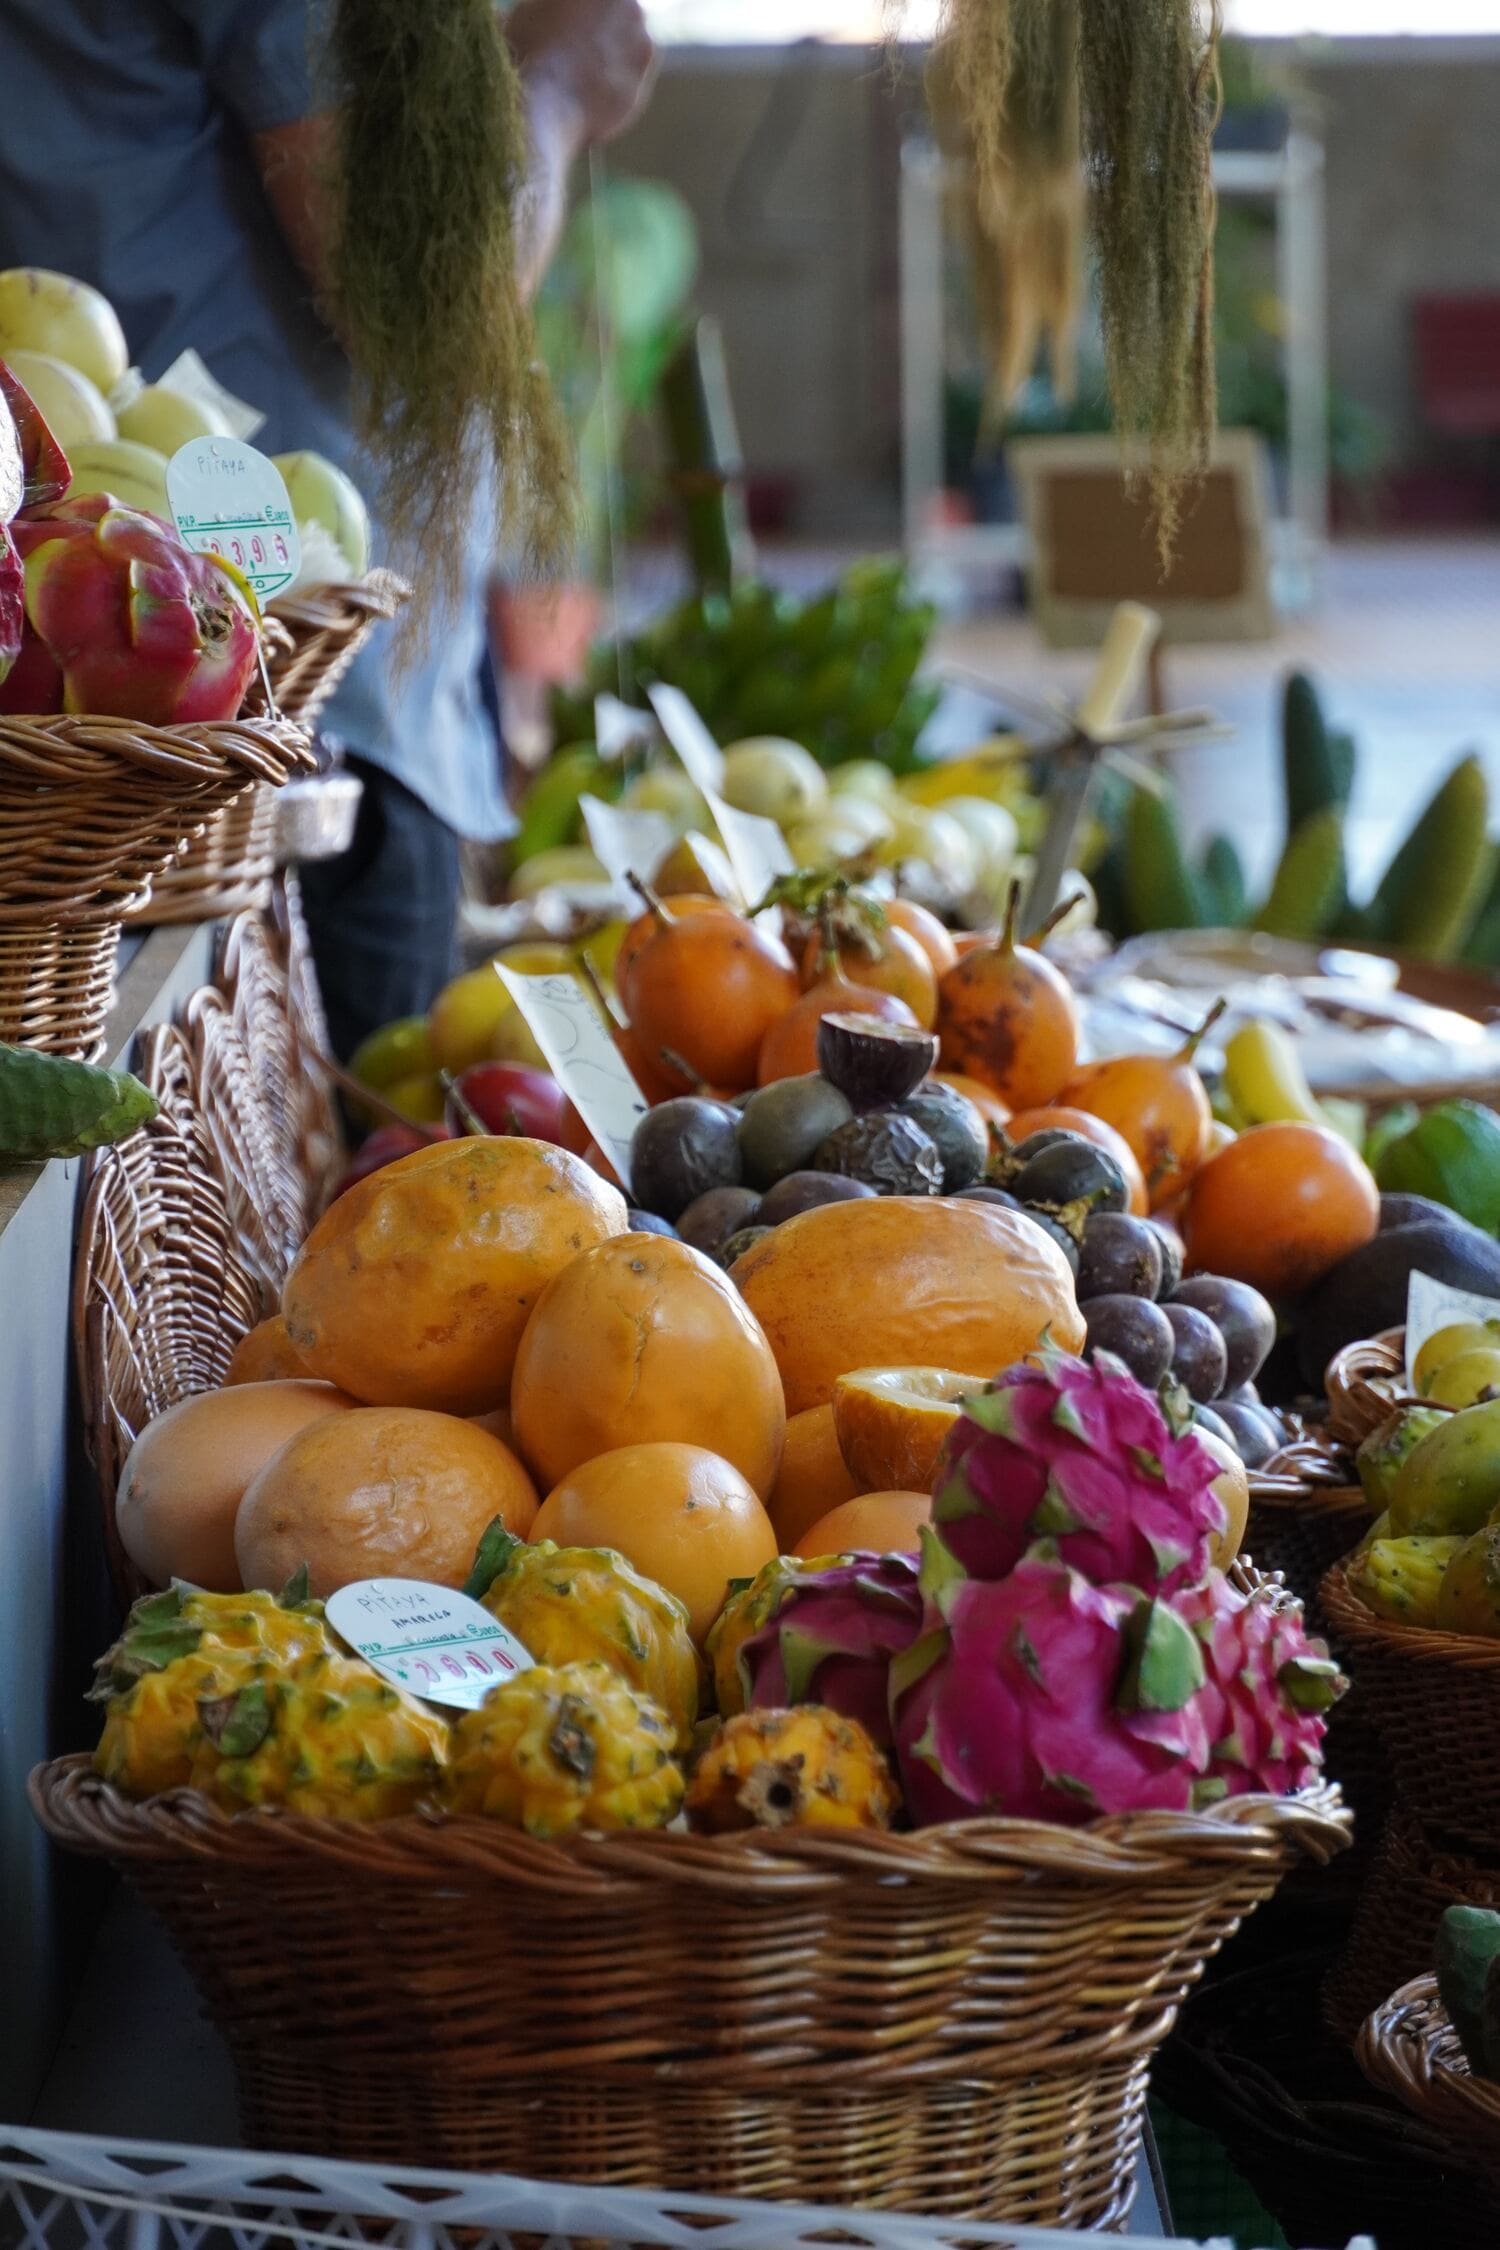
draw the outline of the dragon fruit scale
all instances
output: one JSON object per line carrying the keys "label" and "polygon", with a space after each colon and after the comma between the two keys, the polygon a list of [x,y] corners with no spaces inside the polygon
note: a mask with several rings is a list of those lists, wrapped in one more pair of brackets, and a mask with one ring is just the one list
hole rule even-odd
{"label": "dragon fruit scale", "polygon": [[859,1723],[882,1750],[891,1747],[890,1678],[892,1661],[914,1643],[923,1623],[924,1602],[916,1559],[906,1554],[853,1554],[815,1572],[788,1578],[768,1618],[740,1644],[735,1661],[746,1709],[777,1709],[817,1703]]}
{"label": "dragon fruit scale", "polygon": [[[96,493],[65,500],[17,519],[14,532],[24,560],[28,652],[21,661],[37,694],[45,682],[61,695],[50,707],[164,725],[221,720],[237,713],[255,668],[258,632],[251,601],[219,557],[194,553],[162,520]],[[7,682],[0,703],[14,709],[14,682]],[[29,650],[33,635],[41,653]]]}
{"label": "dragon fruit scale", "polygon": [[1175,1433],[1158,1399],[1108,1353],[1087,1362],[1053,1350],[1004,1371],[986,1390],[965,1400],[961,1417],[948,1437],[935,1479],[932,1521],[940,1540],[968,1575],[984,1581],[1005,1578],[1037,1542],[1096,1585],[1128,1585],[1153,1595],[1202,1582],[1209,1565],[1211,1536],[1226,1529],[1226,1511],[1211,1485],[1221,1465],[1196,1436]]}
{"label": "dragon fruit scale", "polygon": [[1190,1625],[1202,1648],[1205,1676],[1203,1702],[1210,1745],[1209,1776],[1199,1799],[1254,1791],[1282,1795],[1304,1788],[1318,1777],[1327,1712],[1347,1686],[1324,1642],[1306,1635],[1300,1604],[1278,1604],[1266,1592],[1246,1597],[1215,1571],[1203,1586],[1175,1596],[1173,1609]]}
{"label": "dragon fruit scale", "polygon": [[1190,1810],[1210,1760],[1209,1730],[1203,1696],[1204,1658],[1195,1635],[1168,1600],[1148,1598],[1127,1587],[1096,1587],[1061,1560],[1029,1554],[1002,1580],[967,1579],[930,1533],[924,1539],[923,1577],[929,1596],[926,1631],[893,1663],[891,1677],[895,1749],[908,1809],[915,1826],[991,1813],[1075,1825],[1103,1815],[1145,1809]]}

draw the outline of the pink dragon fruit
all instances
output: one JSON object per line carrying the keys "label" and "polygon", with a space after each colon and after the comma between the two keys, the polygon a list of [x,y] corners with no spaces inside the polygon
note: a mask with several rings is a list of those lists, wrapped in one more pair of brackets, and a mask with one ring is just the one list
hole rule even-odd
{"label": "pink dragon fruit", "polygon": [[895,1746],[906,1802],[915,1825],[996,1813],[1073,1825],[1107,1814],[1150,1808],[1187,1811],[1209,1763],[1209,1741],[1202,1696],[1203,1658],[1193,1633],[1168,1602],[1122,1587],[1096,1587],[1061,1560],[1029,1554],[1001,1581],[966,1578],[930,1532],[924,1537],[923,1582],[929,1596],[926,1631],[890,1667]]}
{"label": "pink dragon fruit", "polygon": [[[60,693],[60,700],[28,706],[118,716],[161,725],[231,718],[239,708],[256,665],[257,629],[250,604],[217,556],[195,554],[162,520],[96,493],[62,501],[17,519],[16,538],[24,559],[26,618],[41,654],[28,647],[21,660],[31,697]],[[7,681],[5,702],[15,709],[13,683]]]}
{"label": "pink dragon fruit", "polygon": [[0,520],[7,520],[21,509],[45,506],[63,497],[72,475],[63,450],[28,391],[5,362],[0,359],[0,403],[16,434],[21,471],[19,492],[14,491],[13,479],[0,472]]}
{"label": "pink dragon fruit", "polygon": [[1003,1372],[986,1390],[968,1399],[946,1443],[934,1484],[933,1523],[943,1543],[971,1577],[1003,1579],[1037,1541],[1096,1585],[1125,1584],[1154,1595],[1201,1581],[1210,1563],[1210,1536],[1227,1528],[1225,1511],[1211,1484],[1221,1465],[1194,1435],[1174,1433],[1157,1398],[1110,1355],[1100,1353],[1090,1362],[1048,1350]]}
{"label": "pink dragon fruit", "polygon": [[1279,1606],[1264,1592],[1247,1598],[1214,1571],[1204,1586],[1176,1595],[1172,1607],[1190,1624],[1202,1647],[1206,1680],[1203,1697],[1211,1755],[1204,1796],[1265,1792],[1278,1795],[1293,1793],[1317,1779],[1328,1710],[1347,1686],[1323,1641],[1307,1636],[1300,1605]]}
{"label": "pink dragon fruit", "polygon": [[826,1568],[787,1579],[768,1619],[740,1643],[735,1661],[746,1708],[781,1708],[815,1701],[859,1722],[882,1749],[892,1745],[888,1684],[892,1659],[911,1645],[922,1626],[924,1604],[915,1557],[906,1554],[854,1554]]}

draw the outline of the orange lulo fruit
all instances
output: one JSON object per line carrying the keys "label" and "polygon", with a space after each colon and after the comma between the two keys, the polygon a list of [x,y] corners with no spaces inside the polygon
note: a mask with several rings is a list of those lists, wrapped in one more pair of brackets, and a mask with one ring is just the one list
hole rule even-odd
{"label": "orange lulo fruit", "polygon": [[309,1372],[287,1334],[284,1315],[277,1313],[263,1320],[241,1337],[234,1349],[223,1378],[225,1387],[282,1379],[306,1377]]}
{"label": "orange lulo fruit", "polygon": [[616,1027],[613,1035],[616,1048],[650,1106],[693,1090],[691,1081],[673,1067],[660,1052],[649,1052],[635,1028],[627,1024]]}
{"label": "orange lulo fruit", "polygon": [[932,1074],[935,1081],[962,1095],[976,1107],[987,1124],[1008,1131],[1008,1122],[1012,1114],[1008,1106],[987,1086],[977,1079],[960,1072],[951,1072],[940,1069]]}
{"label": "orange lulo fruit", "polygon": [[936,976],[941,977],[958,959],[958,949],[953,935],[936,915],[916,901],[902,897],[896,897],[883,902],[886,920],[915,939],[927,955]]}
{"label": "orange lulo fruit", "polygon": [[654,1441],[599,1454],[574,1469],[547,1495],[529,1534],[534,1541],[549,1539],[561,1546],[609,1547],[679,1598],[687,1608],[694,1640],[701,1642],[723,1606],[731,1579],[753,1577],[778,1551],[770,1520],[750,1484],[730,1463],[703,1447]]}
{"label": "orange lulo fruit", "polygon": [[1079,1033],[1078,1012],[1067,978],[1037,948],[1016,943],[1020,885],[1012,887],[1004,928],[996,941],[963,954],[940,981],[938,1023],[942,1069],[975,1077],[1016,1110],[1052,1102],[1076,1068]]}
{"label": "orange lulo fruit", "polygon": [[932,1497],[929,1491],[896,1489],[862,1494],[844,1503],[808,1527],[793,1549],[794,1555],[807,1560],[846,1553],[917,1553],[920,1543],[920,1528],[930,1520]]}
{"label": "orange lulo fruit", "polygon": [[[613,977],[616,991],[622,1002],[626,1001],[626,982],[630,968],[638,952],[660,925],[655,910],[647,906],[628,923],[613,965]],[[738,910],[727,900],[704,893],[687,893],[673,897],[671,911],[675,914],[702,913],[723,915],[739,919]]]}
{"label": "orange lulo fruit", "polygon": [[823,1205],[784,1222],[737,1260],[730,1273],[767,1336],[782,1376],[789,1415],[832,1401],[838,1376],[872,1366],[931,1365],[987,1379],[1034,1348],[1046,1333],[1061,1351],[1081,1350],[1085,1333],[1064,1253],[1030,1220],[999,1205],[930,1197],[877,1197]]}
{"label": "orange lulo fruit", "polygon": [[800,987],[791,955],[781,941],[738,915],[698,912],[680,915],[656,902],[658,926],[634,954],[626,974],[624,996],[629,1021],[647,1055],[669,1048],[692,1071],[711,1085],[738,1091],[754,1085],[761,1044],[769,1028],[798,998]]}
{"label": "orange lulo fruit", "polygon": [[526,1138],[475,1136],[420,1149],[358,1182],[333,1203],[311,1231],[288,1276],[282,1299],[289,1336],[311,1373],[333,1381],[367,1403],[430,1408],[459,1415],[478,1414],[505,1402],[521,1331],[548,1281],[579,1252],[627,1228],[625,1197],[569,1151]]}
{"label": "orange lulo fruit", "polygon": [[860,1493],[893,1489],[931,1491],[943,1443],[960,1416],[960,1401],[978,1388],[978,1378],[942,1367],[860,1369],[840,1377],[834,1387],[833,1410],[838,1445]]}
{"label": "orange lulo fruit", "polygon": [[805,1529],[844,1501],[855,1497],[859,1489],[839,1447],[832,1403],[793,1414],[787,1421],[782,1458],[776,1481],[766,1505],[781,1552],[789,1552]]}
{"label": "orange lulo fruit", "polygon": [[511,1387],[511,1410],[517,1445],[545,1491],[593,1455],[641,1443],[665,1441],[707,1447],[733,1464],[763,1499],[771,1491],[782,1452],[785,1416],[780,1378],[766,1338],[727,1273],[686,1243],[649,1233],[626,1233],[580,1254],[549,1283],[530,1316],[517,1353]]}
{"label": "orange lulo fruit", "polygon": [[1061,1129],[1076,1133],[1109,1154],[1120,1167],[1129,1193],[1129,1211],[1140,1217],[1150,1209],[1144,1178],[1132,1146],[1114,1126],[1082,1109],[1054,1104],[1012,1114],[1004,1129],[1009,1139],[1017,1145],[1034,1133],[1048,1129]]}
{"label": "orange lulo fruit", "polygon": [[[309,1426],[280,1449],[246,1491],[235,1526],[235,1549],[244,1586],[278,1589],[305,1563],[313,1595],[325,1597],[353,1580],[381,1576],[419,1579],[452,1588],[464,1584],[482,1533],[497,1517],[514,1537],[527,1538],[537,1511],[537,1494],[521,1462],[505,1444],[468,1421],[418,1408],[361,1408]],[[340,1435],[327,1442],[335,1422]]]}
{"label": "orange lulo fruit", "polygon": [[1134,1054],[1104,1059],[1085,1066],[1072,1077],[1059,1096],[1060,1104],[1087,1112],[1113,1126],[1133,1151],[1144,1179],[1150,1208],[1154,1211],[1172,1202],[1187,1186],[1207,1152],[1213,1120],[1209,1099],[1193,1060],[1201,1040],[1224,1007],[1221,1000],[1178,1050],[1168,1055]]}
{"label": "orange lulo fruit", "polygon": [[850,982],[840,971],[811,986],[766,1032],[758,1057],[757,1083],[763,1086],[783,1078],[809,1075],[818,1071],[817,1029],[825,1015],[842,1013],[863,1015],[915,1027],[917,1020],[908,1006],[892,994]]}
{"label": "orange lulo fruit", "polygon": [[1359,1155],[1336,1132],[1306,1123],[1281,1121],[1248,1128],[1198,1169],[1187,1195],[1183,1229],[1188,1268],[1245,1281],[1272,1298],[1296,1298],[1344,1256],[1373,1238],[1379,1226],[1379,1196],[1374,1177]]}
{"label": "orange lulo fruit", "polygon": [[925,949],[907,930],[890,920],[861,934],[841,933],[833,943],[822,931],[815,931],[804,948],[801,967],[804,986],[811,987],[824,981],[835,959],[852,982],[870,989],[886,991],[906,1005],[922,1028],[931,1030],[937,1018],[937,974]]}

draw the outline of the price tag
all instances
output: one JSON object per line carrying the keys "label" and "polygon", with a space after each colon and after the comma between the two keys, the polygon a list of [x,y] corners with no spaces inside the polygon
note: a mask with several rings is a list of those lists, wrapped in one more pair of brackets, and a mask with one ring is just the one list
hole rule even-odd
{"label": "price tag", "polygon": [[778,877],[793,871],[796,862],[779,826],[772,819],[733,808],[711,791],[706,798],[745,904],[755,905]]}
{"label": "price tag", "polygon": [[614,761],[636,745],[649,742],[655,737],[656,727],[650,714],[632,708],[615,696],[605,693],[595,698],[595,744],[600,757],[607,761]]}
{"label": "price tag", "polygon": [[213,436],[189,441],[170,459],[166,474],[168,497],[177,531],[194,551],[215,553],[233,565],[248,581],[263,604],[292,584],[300,565],[300,541],[286,485],[273,462],[239,438]]}
{"label": "price tag", "polygon": [[560,1086],[578,1111],[629,1192],[631,1143],[636,1125],[649,1106],[616,1047],[592,997],[577,977],[563,972],[534,975],[521,975],[497,963],[496,971],[516,1003]]}
{"label": "price tag", "polygon": [[649,881],[674,845],[676,831],[667,816],[648,810],[633,810],[610,805],[586,793],[579,800],[591,848],[614,882],[622,885],[630,872]]}
{"label": "price tag", "polygon": [[705,797],[723,789],[724,762],[722,751],[688,697],[678,687],[655,682],[647,687],[648,697],[666,738],[693,782]]}
{"label": "price tag", "polygon": [[1405,1372],[1408,1391],[1415,1394],[1415,1362],[1426,1340],[1442,1328],[1463,1321],[1489,1321],[1500,1327],[1500,1298],[1468,1292],[1440,1282],[1423,1273],[1413,1271],[1409,1277],[1405,1348]]}
{"label": "price tag", "polygon": [[466,1709],[477,1708],[492,1690],[532,1666],[533,1660],[525,1647],[476,1601],[459,1592],[417,1580],[380,1578],[350,1583],[337,1591],[326,1602],[327,1621],[351,1647],[389,1682],[426,1701]]}

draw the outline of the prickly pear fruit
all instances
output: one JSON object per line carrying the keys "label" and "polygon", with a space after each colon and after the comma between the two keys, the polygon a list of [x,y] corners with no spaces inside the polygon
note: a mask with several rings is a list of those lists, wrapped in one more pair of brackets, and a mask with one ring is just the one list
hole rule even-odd
{"label": "prickly pear fruit", "polygon": [[1452,1536],[1387,1538],[1375,1540],[1362,1547],[1346,1573],[1349,1586],[1370,1609],[1397,1622],[1415,1626],[1434,1627],[1438,1622],[1439,1593],[1447,1564],[1465,1543],[1460,1537]]}
{"label": "prickly pear fruit", "polygon": [[1388,1505],[1397,1535],[1471,1535],[1482,1528],[1500,1499],[1500,1403],[1498,1399],[1442,1416],[1441,1422],[1417,1443],[1396,1476]]}
{"label": "prickly pear fruit", "polygon": [[1360,1481],[1372,1506],[1378,1510],[1388,1509],[1397,1475],[1415,1446],[1448,1418],[1433,1408],[1398,1408],[1364,1438],[1356,1453],[1356,1466]]}
{"label": "prickly pear fruit", "polygon": [[1445,1569],[1437,1598],[1435,1622],[1441,1630],[1500,1639],[1500,1526],[1490,1524],[1458,1544]]}
{"label": "prickly pear fruit", "polygon": [[1440,1998],[1475,2075],[1496,2076],[1500,2057],[1486,2050],[1483,2022],[1486,1988],[1496,1961],[1500,1961],[1500,1913],[1480,1906],[1454,1905],[1446,1909],[1438,1925],[1435,1943],[1435,1966]]}

